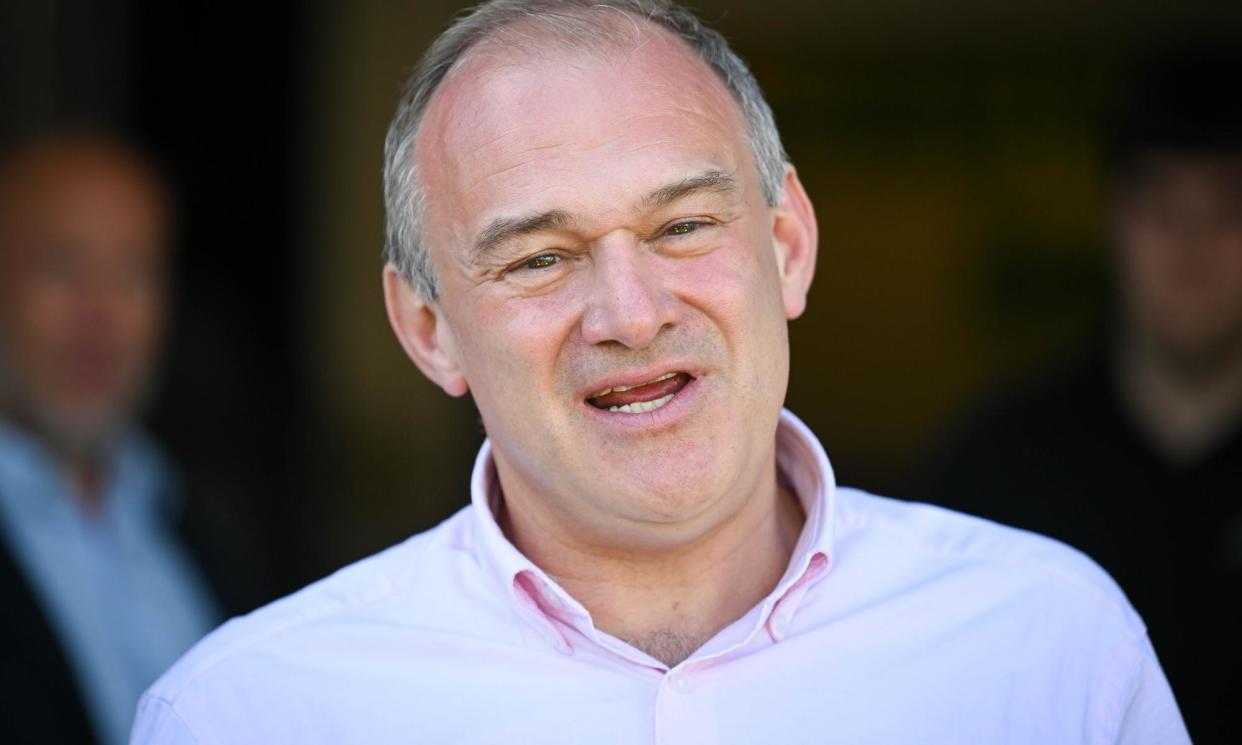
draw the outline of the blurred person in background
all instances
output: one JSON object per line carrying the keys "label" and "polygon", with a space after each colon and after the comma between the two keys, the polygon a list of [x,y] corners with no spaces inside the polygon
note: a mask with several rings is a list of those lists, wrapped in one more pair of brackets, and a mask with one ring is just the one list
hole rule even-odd
{"label": "blurred person in background", "polygon": [[1079,365],[991,401],[962,428],[912,495],[1063,539],[1094,557],[1117,579],[1145,620],[1196,743],[1235,742],[1242,729],[1242,703],[1237,700],[1242,598],[1242,95],[1242,61],[1236,52],[1202,51],[1165,57],[1144,67],[1109,131],[1110,211],[1117,291],[1113,332]]}
{"label": "blurred person in background", "polygon": [[42,137],[13,148],[0,158],[0,604],[0,727],[5,742],[118,744],[126,741],[138,697],[157,675],[219,620],[216,602],[174,526],[179,488],[159,448],[138,429],[134,419],[150,387],[166,318],[171,221],[167,194],[152,165],[134,152],[106,138],[78,134]]}

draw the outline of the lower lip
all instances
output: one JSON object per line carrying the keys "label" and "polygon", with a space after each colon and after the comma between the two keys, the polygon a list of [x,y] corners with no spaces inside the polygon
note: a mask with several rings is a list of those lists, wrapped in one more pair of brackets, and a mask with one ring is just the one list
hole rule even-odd
{"label": "lower lip", "polygon": [[701,394],[703,378],[693,378],[676,393],[670,401],[661,407],[652,411],[636,413],[615,412],[598,408],[584,401],[582,405],[587,411],[588,418],[615,427],[619,427],[639,431],[649,431],[668,427],[676,424],[691,412]]}

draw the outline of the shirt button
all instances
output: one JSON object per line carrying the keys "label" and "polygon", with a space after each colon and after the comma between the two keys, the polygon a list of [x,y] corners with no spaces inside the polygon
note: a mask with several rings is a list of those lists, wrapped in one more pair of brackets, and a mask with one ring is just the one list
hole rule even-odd
{"label": "shirt button", "polygon": [[683,671],[672,674],[672,681],[674,688],[678,691],[684,694],[688,694],[693,690],[694,684],[693,678],[687,673]]}

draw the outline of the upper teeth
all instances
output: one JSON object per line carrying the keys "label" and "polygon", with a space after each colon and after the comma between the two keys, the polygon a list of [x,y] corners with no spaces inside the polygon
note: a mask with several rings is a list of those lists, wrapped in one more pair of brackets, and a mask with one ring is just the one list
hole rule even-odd
{"label": "upper teeth", "polygon": [[614,392],[624,392],[640,386],[648,385],[668,379],[669,379],[679,374],[675,372],[669,372],[653,380],[633,385],[625,386],[624,385],[607,388],[591,395],[590,398],[599,398]]}
{"label": "upper teeth", "polygon": [[646,402],[636,402],[619,406],[613,406],[608,409],[612,412],[630,413],[629,414],[648,412],[662,407],[674,398],[675,394],[671,393],[655,400]]}

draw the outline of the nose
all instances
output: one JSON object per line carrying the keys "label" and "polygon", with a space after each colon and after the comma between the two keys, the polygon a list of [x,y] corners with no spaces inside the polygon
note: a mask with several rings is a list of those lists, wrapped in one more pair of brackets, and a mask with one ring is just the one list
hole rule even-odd
{"label": "nose", "polygon": [[650,345],[662,329],[676,322],[677,302],[663,284],[660,276],[652,265],[653,258],[633,240],[615,240],[599,247],[596,252],[593,281],[582,322],[584,340],[591,344],[615,342],[631,349],[643,349]]}

